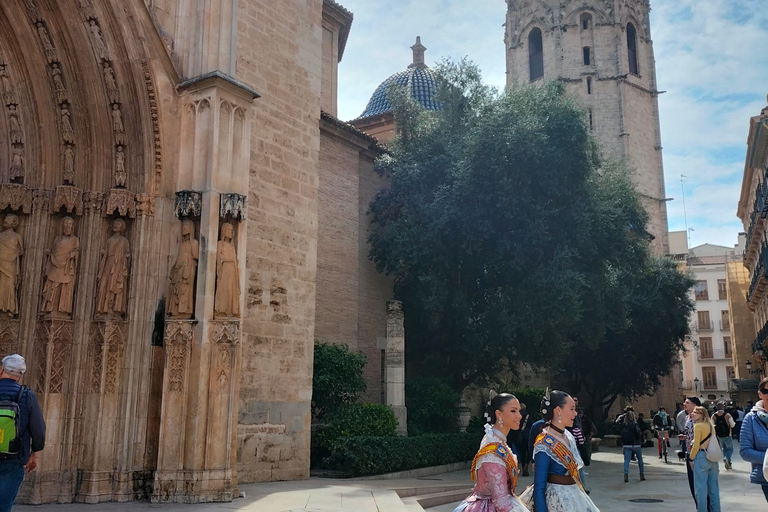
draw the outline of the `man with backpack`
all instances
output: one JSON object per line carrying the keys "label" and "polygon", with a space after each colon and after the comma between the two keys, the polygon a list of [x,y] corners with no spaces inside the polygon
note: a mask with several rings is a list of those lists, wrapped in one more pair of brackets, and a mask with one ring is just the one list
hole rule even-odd
{"label": "man with backpack", "polygon": [[721,447],[724,457],[724,465],[727,470],[732,469],[731,458],[734,450],[733,445],[732,430],[735,425],[735,421],[731,415],[725,411],[726,403],[724,399],[717,402],[717,411],[712,414],[711,420],[714,426],[715,432]]}
{"label": "man with backpack", "polygon": [[24,477],[24,470],[31,472],[37,467],[39,452],[44,448],[45,436],[45,426],[43,416],[35,392],[18,383],[27,369],[24,358],[16,353],[2,358],[2,370],[0,370],[0,512],[10,512]]}

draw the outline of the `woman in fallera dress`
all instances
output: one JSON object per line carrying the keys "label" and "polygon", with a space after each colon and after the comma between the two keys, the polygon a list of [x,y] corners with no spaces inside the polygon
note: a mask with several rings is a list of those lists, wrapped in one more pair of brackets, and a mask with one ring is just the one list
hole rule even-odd
{"label": "woman in fallera dress", "polygon": [[481,442],[479,450],[473,461],[471,469],[471,477],[476,483],[471,495],[456,508],[453,512],[530,512],[514,494],[518,473],[518,460],[506,442],[507,435],[511,429],[519,429],[521,420],[520,403],[514,395],[504,393],[493,396],[486,409],[485,417],[487,422],[485,426],[486,433]]}
{"label": "woman in fallera dress", "polygon": [[541,433],[534,444],[533,461],[535,465],[534,482],[519,498],[534,512],[600,512],[585,491],[578,472],[584,465],[578,451],[576,442],[572,434],[565,429],[571,427],[577,414],[575,400],[565,392],[554,390],[543,398],[541,405],[541,411],[546,423]]}

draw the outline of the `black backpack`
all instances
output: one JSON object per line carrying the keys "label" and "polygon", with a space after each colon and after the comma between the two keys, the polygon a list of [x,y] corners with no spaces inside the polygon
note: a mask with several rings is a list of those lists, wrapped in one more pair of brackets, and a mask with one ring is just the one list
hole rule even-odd
{"label": "black backpack", "polygon": [[633,422],[628,424],[624,424],[621,430],[621,434],[620,434],[623,445],[631,445],[638,444],[639,440],[639,436],[637,434],[637,430],[638,428],[637,423]]}
{"label": "black backpack", "polygon": [[715,414],[715,430],[717,437],[728,437],[730,434],[730,429],[728,423],[726,419],[726,414],[720,415]]}

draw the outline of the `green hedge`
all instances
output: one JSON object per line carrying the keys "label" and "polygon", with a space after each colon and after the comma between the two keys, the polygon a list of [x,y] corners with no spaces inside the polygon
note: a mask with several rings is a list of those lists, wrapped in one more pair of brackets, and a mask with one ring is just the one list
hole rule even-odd
{"label": "green hedge", "polygon": [[430,434],[408,437],[353,437],[339,440],[332,454],[323,460],[322,468],[340,471],[347,476],[355,476],[374,475],[473,460],[478,449],[481,436],[476,434],[455,433],[451,434]]}

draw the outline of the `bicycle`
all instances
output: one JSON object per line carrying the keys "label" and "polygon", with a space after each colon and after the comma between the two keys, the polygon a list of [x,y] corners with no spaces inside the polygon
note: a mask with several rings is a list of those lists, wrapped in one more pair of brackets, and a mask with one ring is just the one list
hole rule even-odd
{"label": "bicycle", "polygon": [[668,464],[669,433],[671,429],[670,425],[655,429],[657,430],[658,441],[661,446],[661,450],[660,459],[663,455],[664,462]]}

